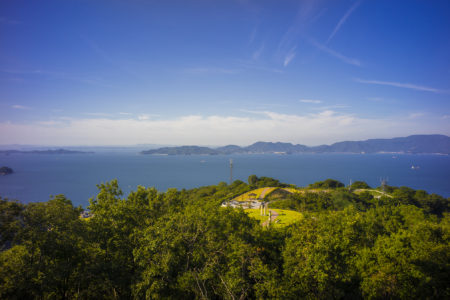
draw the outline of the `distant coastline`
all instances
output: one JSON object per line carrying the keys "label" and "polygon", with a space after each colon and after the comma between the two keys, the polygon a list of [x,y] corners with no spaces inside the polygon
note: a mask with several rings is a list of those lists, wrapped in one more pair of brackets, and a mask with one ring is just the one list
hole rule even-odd
{"label": "distant coastline", "polygon": [[95,152],[77,151],[62,149],[57,149],[55,150],[32,150],[28,151],[14,150],[0,150],[0,154],[8,155],[17,154],[47,154],[51,155],[60,154],[91,154]]}
{"label": "distant coastline", "polygon": [[335,143],[331,145],[323,145],[310,147],[305,145],[279,142],[257,142],[249,146],[243,147],[235,145],[230,145],[214,148],[199,146],[190,146],[164,147],[156,149],[145,150],[139,153],[146,155],[203,155],[238,154],[278,154],[282,155],[287,154],[312,153],[347,153],[372,154],[376,153],[395,154],[425,154],[450,155],[450,137],[443,135],[412,135],[412,136],[388,139],[371,139],[363,141],[347,141]]}

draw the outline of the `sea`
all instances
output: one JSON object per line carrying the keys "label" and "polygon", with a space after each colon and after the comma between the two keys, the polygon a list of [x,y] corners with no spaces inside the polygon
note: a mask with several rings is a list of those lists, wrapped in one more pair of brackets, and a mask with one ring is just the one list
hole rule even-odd
{"label": "sea", "polygon": [[[450,198],[450,156],[444,155],[374,154],[302,154],[288,155],[266,154],[169,156],[145,155],[132,152],[100,152],[89,154],[22,154],[0,155],[0,166],[10,166],[15,172],[10,175],[0,176],[0,196],[9,199],[16,199],[23,203],[47,201],[51,195],[63,194],[77,206],[87,207],[90,199],[98,193],[97,185],[117,178],[125,197],[131,191],[136,190],[137,186],[154,187],[163,192],[170,188],[187,189],[227,182],[231,179],[246,181],[250,175],[273,177],[282,182],[302,186],[329,178],[335,179],[347,184],[358,180],[367,182],[372,187],[380,186],[381,180],[386,179],[391,186],[406,186],[416,189],[420,189]],[[230,159],[233,163],[232,175],[230,171]]]}

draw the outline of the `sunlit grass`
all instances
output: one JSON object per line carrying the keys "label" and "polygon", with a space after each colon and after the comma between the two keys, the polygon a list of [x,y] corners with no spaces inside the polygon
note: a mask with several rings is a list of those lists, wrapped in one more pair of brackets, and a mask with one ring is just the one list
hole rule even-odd
{"label": "sunlit grass", "polygon": [[373,196],[375,197],[384,196],[392,198],[392,196],[385,192],[375,189],[358,189],[352,192],[359,195],[360,194],[363,192],[368,192]]}
{"label": "sunlit grass", "polygon": [[278,188],[274,187],[263,187],[265,188],[260,188],[250,191],[239,196],[235,198],[234,199],[234,200],[239,201],[247,201],[251,199],[256,199],[260,198],[262,193],[265,191],[264,197],[266,196]]}
{"label": "sunlit grass", "polygon": [[293,188],[281,188],[284,190],[291,193],[303,193],[303,191]]}
{"label": "sunlit grass", "polygon": [[282,227],[287,226],[296,222],[302,219],[303,215],[299,212],[289,210],[279,209],[271,209],[279,214],[274,223],[275,228],[276,227]]}
{"label": "sunlit grass", "polygon": [[[277,212],[278,214],[277,218],[271,224],[271,226],[278,227],[284,227],[294,223],[302,219],[303,215],[300,213],[295,211],[280,209],[270,209],[273,211]],[[259,209],[246,209],[245,211],[250,217],[255,219],[259,221],[262,224],[267,221],[268,221],[269,217],[268,216],[268,211],[266,211],[267,216],[261,216],[260,211]]]}
{"label": "sunlit grass", "polygon": [[257,220],[261,222],[262,223],[268,220],[268,215],[264,216],[261,216],[260,211],[260,209],[247,209],[243,210],[248,214],[248,216]]}

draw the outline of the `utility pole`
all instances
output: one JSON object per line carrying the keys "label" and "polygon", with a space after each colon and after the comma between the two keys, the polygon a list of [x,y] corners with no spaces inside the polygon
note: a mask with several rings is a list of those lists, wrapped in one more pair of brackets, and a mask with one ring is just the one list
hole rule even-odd
{"label": "utility pole", "polygon": [[230,159],[230,185],[231,185],[233,181],[232,179],[233,165],[233,161],[234,160]]}

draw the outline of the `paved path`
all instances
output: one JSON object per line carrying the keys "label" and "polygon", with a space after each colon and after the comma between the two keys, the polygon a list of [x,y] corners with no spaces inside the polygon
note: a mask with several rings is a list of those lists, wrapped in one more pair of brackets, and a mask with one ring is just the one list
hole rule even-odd
{"label": "paved path", "polygon": [[260,195],[260,198],[263,199],[264,199],[264,198],[266,194],[269,190],[272,190],[272,188],[270,187],[266,188],[264,188]]}
{"label": "paved path", "polygon": [[[271,223],[273,223],[278,216],[279,214],[275,211],[269,209],[269,210],[271,213]],[[269,220],[265,221],[262,225],[263,227],[268,226],[268,221]]]}

